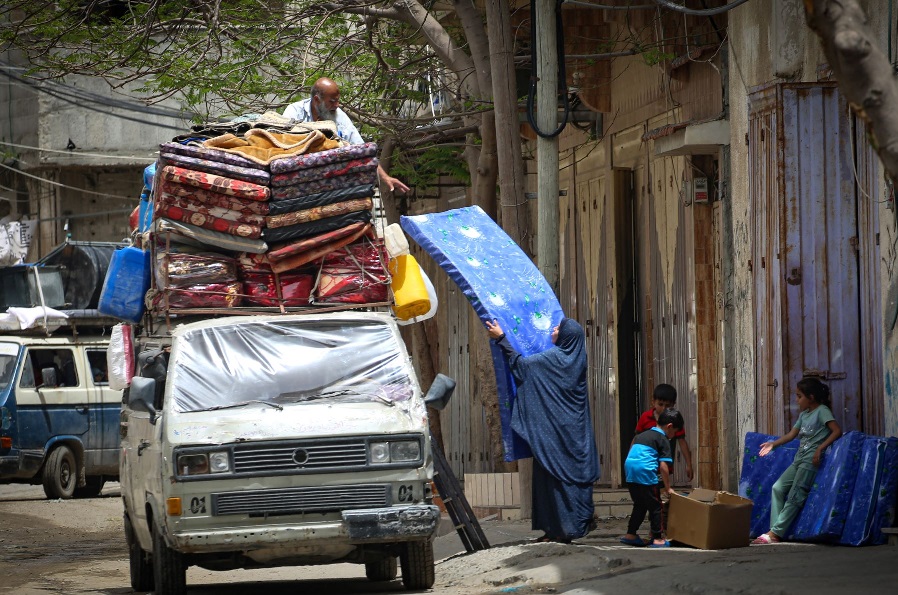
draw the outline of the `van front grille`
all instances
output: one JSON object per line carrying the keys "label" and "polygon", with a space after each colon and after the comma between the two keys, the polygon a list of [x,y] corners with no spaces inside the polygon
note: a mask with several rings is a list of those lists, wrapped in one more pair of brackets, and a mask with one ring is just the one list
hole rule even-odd
{"label": "van front grille", "polygon": [[353,509],[386,507],[391,505],[390,486],[386,484],[364,484],[357,485],[287,488],[263,490],[254,490],[212,494],[212,514],[218,516],[222,515],[243,514],[253,517],[310,513],[325,513]]}
{"label": "van front grille", "polygon": [[270,474],[312,472],[330,469],[364,468],[367,464],[367,452],[366,441],[360,438],[326,441],[298,441],[271,443],[237,445],[234,449],[234,465],[235,473],[259,473]]}

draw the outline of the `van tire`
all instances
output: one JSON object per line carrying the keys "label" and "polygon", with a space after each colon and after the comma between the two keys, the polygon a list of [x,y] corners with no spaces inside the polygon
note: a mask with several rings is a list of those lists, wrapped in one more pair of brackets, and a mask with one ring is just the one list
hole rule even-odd
{"label": "van tire", "polygon": [[76,498],[94,498],[99,496],[105,483],[105,479],[101,476],[86,476],[86,483],[84,487],[76,487],[72,495]]}
{"label": "van tire", "polygon": [[70,448],[64,445],[60,445],[50,452],[45,463],[42,478],[44,492],[48,499],[69,499],[73,496],[78,477],[78,471],[75,457]]}
{"label": "van tire", "polygon": [[401,545],[400,562],[402,574],[402,580],[404,587],[408,590],[416,590],[429,589],[433,586],[435,579],[434,559],[432,541],[431,540],[410,542]]}
{"label": "van tire", "polygon": [[365,564],[366,576],[369,580],[378,582],[385,581],[390,581],[396,579],[398,575],[397,566],[397,558],[394,556],[389,556],[375,562],[369,562]]}
{"label": "van tire", "polygon": [[153,574],[155,586],[155,595],[186,595],[186,565],[182,554],[168,547],[160,530],[154,526],[153,533]]}
{"label": "van tire", "polygon": [[140,592],[154,591],[154,581],[152,560],[149,554],[142,549],[133,531],[133,528],[127,514],[124,517],[124,528],[129,552],[130,582],[133,590]]}

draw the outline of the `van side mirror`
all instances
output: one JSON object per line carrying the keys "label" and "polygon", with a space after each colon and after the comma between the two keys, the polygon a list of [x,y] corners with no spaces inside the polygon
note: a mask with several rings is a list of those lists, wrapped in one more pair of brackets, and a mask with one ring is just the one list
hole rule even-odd
{"label": "van side mirror", "polygon": [[149,412],[151,424],[155,424],[157,419],[157,414],[154,405],[156,379],[133,376],[129,389],[128,400],[128,406],[135,411]]}
{"label": "van side mirror", "polygon": [[443,374],[438,373],[435,378],[424,399],[426,406],[439,410],[443,410],[447,404],[455,389],[456,383],[453,379]]}
{"label": "van side mirror", "polygon": [[56,369],[52,367],[41,368],[41,374],[43,382],[38,388],[54,388],[58,387],[58,379],[56,373]]}

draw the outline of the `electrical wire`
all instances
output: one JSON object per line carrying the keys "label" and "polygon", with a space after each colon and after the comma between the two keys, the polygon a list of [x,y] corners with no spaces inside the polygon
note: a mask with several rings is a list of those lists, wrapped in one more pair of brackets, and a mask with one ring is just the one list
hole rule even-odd
{"label": "electrical wire", "polygon": [[671,0],[653,0],[660,6],[678,12],[696,16],[713,16],[727,12],[747,2],[749,0],[737,0],[719,7],[708,9],[692,9],[676,3]]}
{"label": "electrical wire", "polygon": [[98,192],[75,187],[49,180],[36,175],[30,174],[2,163],[0,163],[0,167],[6,169],[23,176],[38,180],[44,183],[67,189],[74,190],[83,193],[123,200],[134,201],[138,199],[136,198]]}
{"label": "electrical wire", "polygon": [[0,69],[0,73],[33,88],[37,91],[44,93],[62,101],[76,106],[85,109],[103,114],[109,116],[150,126],[175,130],[183,132],[186,126],[177,126],[156,122],[154,122],[117,113],[100,109],[89,104],[71,99],[63,94],[53,91],[43,86],[28,81],[7,73]]}
{"label": "electrical wire", "polygon": [[155,157],[130,156],[83,152],[72,150],[52,149],[0,141],[0,147],[4,146],[56,153],[103,158],[126,159],[132,160],[137,159],[144,159],[155,160]]}
{"label": "electrical wire", "polygon": [[149,106],[127,100],[115,99],[111,97],[79,88],[75,86],[51,80],[34,80],[8,72],[25,68],[0,60],[0,74],[17,81],[26,86],[34,86],[45,85],[53,87],[55,92],[77,98],[87,100],[109,106],[140,113],[178,119],[190,119],[194,116],[190,112],[162,107]]}

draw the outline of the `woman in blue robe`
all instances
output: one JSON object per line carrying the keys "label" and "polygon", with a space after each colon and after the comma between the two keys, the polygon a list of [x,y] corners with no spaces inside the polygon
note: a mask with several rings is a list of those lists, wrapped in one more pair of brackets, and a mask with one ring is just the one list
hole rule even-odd
{"label": "woman in blue robe", "polygon": [[512,412],[511,427],[529,446],[533,454],[533,503],[532,528],[546,532],[540,541],[568,542],[585,535],[594,528],[593,484],[601,477],[588,400],[585,336],[582,326],[573,319],[564,318],[551,334],[554,346],[543,352],[529,356],[521,356],[510,344],[497,323],[486,321],[487,330],[505,355],[516,386],[516,396]]}

